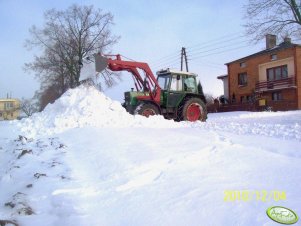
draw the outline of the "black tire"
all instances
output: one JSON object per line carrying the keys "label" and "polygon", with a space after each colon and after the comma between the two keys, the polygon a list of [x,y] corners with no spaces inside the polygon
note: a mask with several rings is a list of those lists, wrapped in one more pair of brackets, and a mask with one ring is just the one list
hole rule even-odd
{"label": "black tire", "polygon": [[207,111],[206,107],[204,103],[201,99],[192,97],[185,102],[181,111],[182,115],[182,119],[186,121],[195,121],[199,120],[202,121],[206,121],[207,117]]}
{"label": "black tire", "polygon": [[153,104],[149,103],[143,103],[139,105],[138,105],[135,111],[135,114],[138,114],[143,116],[148,117],[151,115],[156,115],[160,114],[159,111],[158,107]]}

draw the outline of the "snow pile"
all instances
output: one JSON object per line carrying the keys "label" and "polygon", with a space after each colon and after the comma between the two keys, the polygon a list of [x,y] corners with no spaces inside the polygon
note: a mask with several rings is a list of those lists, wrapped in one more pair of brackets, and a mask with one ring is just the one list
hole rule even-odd
{"label": "snow pile", "polygon": [[140,127],[163,128],[172,128],[181,126],[181,124],[166,120],[161,116],[155,116],[148,118],[140,116],[133,116],[126,112],[119,102],[112,100],[93,87],[81,86],[80,87],[69,90],[60,97],[55,103],[47,105],[43,112],[34,114],[32,117],[22,120],[19,124],[19,126],[26,136],[33,137],[37,135],[50,135],[55,133],[59,133],[72,128],[78,128],[86,126],[92,126],[104,128],[111,127],[109,128]]}

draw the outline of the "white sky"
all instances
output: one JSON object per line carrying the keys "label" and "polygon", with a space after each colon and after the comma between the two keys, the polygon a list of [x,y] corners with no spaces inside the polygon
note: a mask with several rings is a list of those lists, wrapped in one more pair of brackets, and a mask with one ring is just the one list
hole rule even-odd
{"label": "white sky", "polygon": [[[248,38],[244,37],[243,18],[243,6],[248,0],[228,1],[203,1],[199,0],[185,1],[175,0],[171,1],[153,0],[155,1],[135,0],[131,1],[127,0],[107,1],[95,0],[69,1],[51,0],[53,1],[24,0],[20,1],[14,0],[0,0],[0,25],[1,29],[0,42],[0,60],[1,64],[0,77],[0,97],[6,97],[6,93],[12,93],[13,97],[19,98],[24,97],[32,97],[39,84],[34,78],[34,74],[24,72],[23,67],[26,62],[31,62],[35,53],[24,48],[24,40],[30,36],[28,30],[32,25],[41,26],[43,22],[43,13],[50,8],[65,9],[73,3],[81,5],[92,5],[96,8],[100,8],[113,14],[115,24],[112,29],[114,34],[121,36],[120,42],[113,47],[112,53],[119,53],[132,59],[149,63],[154,73],[159,69],[170,67],[180,69],[180,53],[181,47],[186,47],[189,60],[189,70],[198,74],[205,92],[217,96],[223,93],[222,82],[215,77],[227,72],[224,64],[231,61],[262,50],[265,44],[264,40],[256,46],[247,43]],[[114,99],[122,100],[124,91],[132,87],[131,77],[125,72],[121,84],[105,93]]]}

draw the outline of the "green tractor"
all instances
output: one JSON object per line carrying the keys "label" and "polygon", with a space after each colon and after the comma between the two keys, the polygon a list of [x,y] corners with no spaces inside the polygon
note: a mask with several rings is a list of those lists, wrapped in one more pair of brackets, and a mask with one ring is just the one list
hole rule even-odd
{"label": "green tractor", "polygon": [[[100,54],[96,54],[95,57],[96,71],[100,72],[107,68],[113,71],[129,71],[133,76],[136,90],[125,92],[125,101],[123,105],[128,112],[132,114],[139,114],[148,117],[151,115],[162,115],[168,119],[173,119],[177,121],[181,121],[185,120],[190,121],[205,121],[207,118],[206,101],[203,93],[198,88],[196,78],[196,74],[187,72],[170,70],[171,69],[163,70],[157,72],[157,78],[155,78],[147,63],[132,61],[126,61],[122,60],[120,55],[101,56]],[[143,79],[139,70],[144,71],[145,76]],[[113,59],[109,57],[115,57]]]}

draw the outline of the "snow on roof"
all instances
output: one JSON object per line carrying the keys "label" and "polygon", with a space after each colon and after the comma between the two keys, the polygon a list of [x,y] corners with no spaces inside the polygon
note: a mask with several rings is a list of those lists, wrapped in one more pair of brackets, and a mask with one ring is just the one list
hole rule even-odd
{"label": "snow on roof", "polygon": [[182,71],[174,69],[167,68],[169,69],[163,69],[157,72],[157,75],[162,74],[168,73],[181,74],[189,75],[194,76],[198,76],[197,74],[189,72]]}

